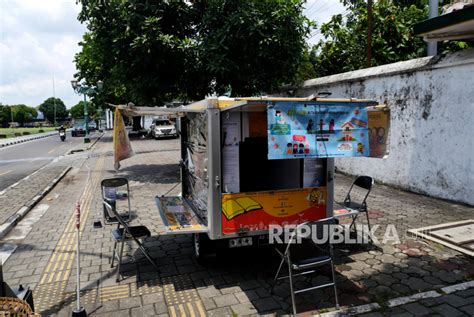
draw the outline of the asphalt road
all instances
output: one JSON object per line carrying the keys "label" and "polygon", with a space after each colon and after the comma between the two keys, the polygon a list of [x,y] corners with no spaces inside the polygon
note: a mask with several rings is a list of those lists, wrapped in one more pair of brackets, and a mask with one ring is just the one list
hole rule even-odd
{"label": "asphalt road", "polygon": [[0,149],[0,191],[15,183],[39,169],[54,160],[64,155],[72,148],[84,142],[82,137],[71,137],[70,132],[67,132],[66,140],[63,143],[58,136],[53,136],[5,147]]}

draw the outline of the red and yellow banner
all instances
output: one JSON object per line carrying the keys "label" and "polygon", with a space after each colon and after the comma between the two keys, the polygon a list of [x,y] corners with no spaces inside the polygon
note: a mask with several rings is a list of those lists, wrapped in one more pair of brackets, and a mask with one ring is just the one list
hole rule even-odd
{"label": "red and yellow banner", "polygon": [[117,171],[120,167],[120,161],[130,157],[134,155],[128,135],[125,126],[124,121],[120,112],[118,109],[116,109],[114,119],[113,141],[114,151],[114,166]]}
{"label": "red and yellow banner", "polygon": [[236,233],[240,230],[250,231],[267,230],[270,224],[279,225],[298,224],[304,222],[325,218],[326,214],[326,204],[327,194],[325,186],[318,188],[311,188],[266,192],[243,193],[233,194],[222,194],[222,228],[223,234],[231,234]]}

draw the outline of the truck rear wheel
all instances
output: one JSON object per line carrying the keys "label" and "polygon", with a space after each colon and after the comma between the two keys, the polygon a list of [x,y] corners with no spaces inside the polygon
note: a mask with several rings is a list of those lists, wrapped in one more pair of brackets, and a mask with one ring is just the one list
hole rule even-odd
{"label": "truck rear wheel", "polygon": [[203,261],[213,254],[213,249],[212,242],[207,235],[208,234],[202,233],[194,233],[193,235],[193,239],[194,253],[195,257],[198,261],[199,262]]}

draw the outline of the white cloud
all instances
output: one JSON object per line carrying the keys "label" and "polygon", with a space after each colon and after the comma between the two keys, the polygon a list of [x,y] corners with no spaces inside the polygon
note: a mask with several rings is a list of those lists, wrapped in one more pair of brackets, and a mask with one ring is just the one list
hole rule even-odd
{"label": "white cloud", "polygon": [[80,49],[77,43],[82,39],[82,35],[86,30],[85,26],[81,25],[77,19],[77,15],[80,10],[80,5],[76,5],[74,0],[65,1],[61,0],[40,1],[28,0],[1,0],[0,8],[0,102],[7,104],[15,104],[22,103],[32,106],[37,106],[53,94],[53,78],[54,76],[56,97],[61,98],[69,108],[77,103],[82,98],[75,94],[70,86],[70,81],[76,71],[73,61],[75,55]]}

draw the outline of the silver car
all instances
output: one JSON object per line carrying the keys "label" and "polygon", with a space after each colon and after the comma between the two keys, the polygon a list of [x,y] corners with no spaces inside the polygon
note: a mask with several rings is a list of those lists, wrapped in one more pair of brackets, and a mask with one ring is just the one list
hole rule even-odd
{"label": "silver car", "polygon": [[156,139],[166,137],[172,137],[177,138],[178,136],[177,130],[175,124],[169,120],[167,119],[154,119],[150,127],[150,135]]}

